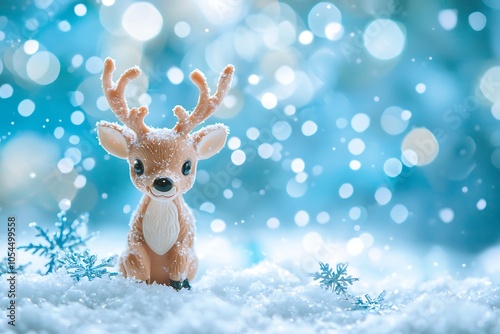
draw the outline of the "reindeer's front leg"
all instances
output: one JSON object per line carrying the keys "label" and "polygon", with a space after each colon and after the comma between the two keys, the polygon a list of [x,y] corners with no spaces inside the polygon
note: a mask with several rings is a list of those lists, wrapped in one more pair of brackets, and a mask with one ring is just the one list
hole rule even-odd
{"label": "reindeer's front leg", "polygon": [[149,255],[141,243],[137,243],[129,243],[128,249],[126,251],[122,256],[120,260],[120,270],[124,277],[132,277],[142,281],[145,281],[149,283],[150,275],[151,272]]}
{"label": "reindeer's front leg", "polygon": [[175,201],[178,208],[179,216],[179,221],[181,228],[177,242],[173,246],[168,252],[169,262],[169,266],[168,270],[172,286],[177,289],[186,288],[191,289],[189,281],[193,280],[196,274],[198,264],[198,260],[194,251],[194,239],[195,231],[194,218],[189,208],[188,208],[181,197]]}
{"label": "reindeer's front leg", "polygon": [[131,229],[128,238],[128,245],[127,249],[120,259],[120,270],[124,277],[133,277],[139,280],[149,282],[151,275],[151,264],[150,257],[145,246],[145,242],[142,231],[142,220],[144,216],[144,213],[150,201],[149,197],[144,196],[141,201],[137,210],[134,214],[131,221]]}

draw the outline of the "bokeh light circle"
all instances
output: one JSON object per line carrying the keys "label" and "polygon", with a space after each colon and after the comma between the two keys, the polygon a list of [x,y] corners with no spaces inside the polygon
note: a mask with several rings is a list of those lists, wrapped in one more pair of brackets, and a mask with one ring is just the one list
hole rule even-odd
{"label": "bokeh light circle", "polygon": [[294,217],[294,220],[297,225],[301,227],[307,225],[309,221],[309,215],[306,211],[302,210],[301,210],[297,212]]}
{"label": "bokeh light circle", "polygon": [[483,13],[479,12],[474,12],[469,15],[468,20],[469,24],[473,30],[478,31],[482,31],[485,27],[487,22],[487,18],[486,17]]}
{"label": "bokeh light circle", "polygon": [[274,137],[278,140],[283,141],[289,138],[292,132],[292,128],[288,122],[284,121],[278,121],[273,125],[272,129],[272,133]]}
{"label": "bokeh light circle", "polygon": [[386,205],[390,201],[392,197],[392,193],[391,192],[388,188],[384,187],[381,187],[377,189],[375,193],[375,198],[378,204],[381,205]]}
{"label": "bokeh light circle", "polygon": [[440,24],[443,29],[448,31],[453,29],[456,27],[458,19],[457,15],[457,11],[453,9],[444,9],[439,12],[438,16],[438,20]]}
{"label": "bokeh light circle", "polygon": [[132,37],[140,41],[147,41],[157,36],[161,31],[163,24],[163,19],[159,11],[150,2],[135,2],[128,7],[122,17],[122,25],[126,32]]}
{"label": "bokeh light circle", "polygon": [[445,223],[450,223],[454,218],[454,211],[450,208],[444,208],[440,210],[438,214],[439,214],[440,219]]}
{"label": "bokeh light circle", "polygon": [[499,169],[500,169],[500,148],[496,148],[491,155],[491,162],[493,166]]}
{"label": "bokeh light circle", "polygon": [[480,89],[483,94],[487,99],[493,103],[500,103],[500,66],[494,66],[487,70],[485,74],[482,77],[480,81]]}
{"label": "bokeh light circle", "polygon": [[407,207],[402,204],[397,204],[391,209],[390,213],[391,219],[395,222],[399,224],[400,224],[407,220],[409,213]]}
{"label": "bokeh light circle", "polygon": [[60,64],[58,58],[53,54],[47,51],[42,51],[37,53],[30,57],[26,65],[26,71],[29,78],[36,83],[42,85],[46,85],[50,84],[56,80],[59,75],[60,71]]}
{"label": "bokeh light circle", "polygon": [[405,36],[398,24],[391,20],[383,19],[378,19],[371,22],[367,27],[364,33],[363,38],[364,45],[368,52],[377,59],[384,60],[392,59],[400,55],[403,50],[405,43]]}
{"label": "bokeh light circle", "polygon": [[423,166],[430,164],[437,156],[439,152],[439,144],[436,138],[432,132],[425,128],[415,128],[408,133],[403,140],[401,148],[403,157],[414,165]]}
{"label": "bokeh light circle", "polygon": [[370,123],[370,117],[367,115],[363,113],[359,113],[355,115],[354,115],[352,119],[351,120],[351,126],[353,130],[359,133],[363,132],[369,127]]}
{"label": "bokeh light circle", "polygon": [[381,126],[385,132],[391,135],[397,135],[405,131],[408,125],[408,120],[405,111],[401,108],[397,106],[391,106],[384,110],[381,117]]}
{"label": "bokeh light circle", "polygon": [[401,161],[395,158],[390,158],[385,161],[383,168],[385,174],[390,177],[396,177],[401,173],[402,169],[402,165]]}
{"label": "bokeh light circle", "polygon": [[340,197],[344,199],[346,199],[353,195],[354,190],[353,186],[349,183],[345,183],[341,185],[338,192]]}
{"label": "bokeh light circle", "polygon": [[319,37],[327,37],[327,27],[334,23],[341,24],[342,16],[340,11],[334,4],[327,2],[320,2],[314,6],[311,10],[308,15],[308,24],[310,29],[313,34]]}
{"label": "bokeh light circle", "polygon": [[355,256],[361,254],[364,249],[364,244],[362,240],[362,239],[356,237],[349,240],[346,245],[347,251],[350,255]]}
{"label": "bokeh light circle", "polygon": [[349,142],[348,147],[349,152],[353,155],[358,155],[362,154],[365,149],[365,145],[363,141],[359,138],[354,138]]}
{"label": "bokeh light circle", "polygon": [[29,99],[25,99],[20,102],[18,106],[18,112],[21,116],[25,117],[29,117],[35,110],[35,105],[33,101]]}

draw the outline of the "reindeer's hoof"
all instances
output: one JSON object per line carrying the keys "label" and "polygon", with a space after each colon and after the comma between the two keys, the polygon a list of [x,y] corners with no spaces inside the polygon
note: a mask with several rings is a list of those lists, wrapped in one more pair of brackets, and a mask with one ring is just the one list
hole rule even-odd
{"label": "reindeer's hoof", "polygon": [[186,278],[183,282],[172,280],[170,280],[170,284],[174,289],[178,291],[182,289],[183,288],[190,290],[191,288],[191,286],[188,280]]}
{"label": "reindeer's hoof", "polygon": [[178,291],[182,289],[183,285],[183,283],[179,281],[171,280],[170,279],[170,284],[174,289]]}

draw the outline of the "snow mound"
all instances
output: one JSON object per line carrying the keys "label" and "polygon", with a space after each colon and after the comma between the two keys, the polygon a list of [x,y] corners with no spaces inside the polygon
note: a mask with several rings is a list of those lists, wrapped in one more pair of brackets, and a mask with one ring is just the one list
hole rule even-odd
{"label": "snow mound", "polygon": [[[169,287],[158,285],[148,285],[120,277],[86,280],[76,283],[63,271],[43,276],[36,274],[22,274],[17,276],[17,311],[15,328],[8,324],[5,316],[0,317],[0,332],[5,333],[229,333],[451,333],[500,333],[500,289],[487,278],[470,278],[458,281],[448,276],[423,282],[411,289],[395,289],[387,293],[384,309],[379,312],[350,310],[351,304],[305,279],[293,274],[293,268],[286,269],[267,260],[247,269],[220,269],[208,271],[195,282],[191,291],[185,290],[178,292]],[[0,281],[0,291],[8,291],[7,281],[4,275]],[[9,301],[7,296],[2,295],[0,299],[3,311]]]}

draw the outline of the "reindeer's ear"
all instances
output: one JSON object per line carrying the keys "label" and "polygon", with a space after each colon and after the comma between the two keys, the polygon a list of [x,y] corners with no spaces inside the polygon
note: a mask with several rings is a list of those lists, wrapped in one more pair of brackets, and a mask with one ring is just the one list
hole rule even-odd
{"label": "reindeer's ear", "polygon": [[125,134],[126,130],[118,124],[102,121],[97,123],[98,137],[101,145],[107,152],[116,157],[124,159],[128,158],[128,141],[130,138]]}
{"label": "reindeer's ear", "polygon": [[196,151],[200,160],[206,159],[211,157],[220,151],[224,147],[228,133],[228,128],[221,124],[217,124],[213,125],[207,126],[192,134],[193,139],[194,137]]}

